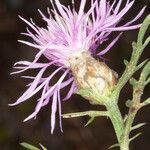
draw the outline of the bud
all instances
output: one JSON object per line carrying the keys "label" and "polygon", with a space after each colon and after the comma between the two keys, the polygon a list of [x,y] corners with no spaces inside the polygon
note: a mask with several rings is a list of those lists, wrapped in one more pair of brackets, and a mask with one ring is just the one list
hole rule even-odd
{"label": "bud", "polygon": [[84,52],[76,54],[73,56],[69,58],[70,67],[72,71],[79,93],[80,93],[80,90],[89,89],[92,93],[88,95],[86,94],[81,94],[84,98],[88,99],[92,104],[97,104],[96,95],[106,96],[108,93],[117,82],[117,73],[112,70],[103,62],[101,62],[92,57],[87,51],[84,51]]}

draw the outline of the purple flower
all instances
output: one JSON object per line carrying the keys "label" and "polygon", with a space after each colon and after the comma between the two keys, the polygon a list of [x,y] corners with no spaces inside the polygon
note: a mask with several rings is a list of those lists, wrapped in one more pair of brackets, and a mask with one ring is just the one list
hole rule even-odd
{"label": "purple flower", "polygon": [[[123,0],[115,0],[111,5],[109,1],[103,0],[91,0],[91,6],[87,12],[83,11],[85,10],[86,0],[81,0],[80,7],[78,11],[75,10],[74,1],[72,7],[69,6],[67,7],[61,4],[60,4],[59,0],[55,0],[55,4],[51,1],[53,8],[54,9],[50,11],[48,8],[48,14],[47,18],[39,9],[39,12],[44,20],[47,24],[47,27],[45,28],[38,27],[32,20],[32,18],[30,22],[20,17],[31,29],[30,31],[27,27],[27,32],[23,34],[33,39],[33,43],[26,41],[19,40],[19,42],[23,43],[37,49],[37,53],[33,61],[34,62],[24,61],[20,61],[14,64],[14,68],[20,70],[12,73],[12,74],[19,73],[23,72],[29,69],[39,69],[38,73],[35,77],[29,76],[23,76],[24,78],[28,78],[32,80],[31,84],[27,84],[28,88],[24,94],[13,104],[10,106],[19,104],[25,101],[41,90],[42,90],[41,97],[37,100],[37,104],[34,112],[28,117],[24,121],[31,119],[36,117],[41,108],[48,104],[51,98],[52,99],[51,124],[51,132],[52,134],[55,126],[55,122],[57,107],[59,112],[60,126],[62,132],[61,109],[61,105],[60,90],[71,84],[70,89],[67,95],[61,100],[68,100],[77,90],[77,86],[71,71],[70,67],[69,58],[73,59],[77,56],[82,54],[82,52],[87,52],[93,55],[101,56],[108,52],[120,37],[121,33],[113,40],[110,43],[104,50],[97,52],[97,47],[102,44],[109,39],[109,35],[114,31],[122,32],[123,31],[136,29],[140,27],[140,24],[133,25],[134,22],[140,18],[146,8],[144,7],[136,17],[130,21],[124,24],[119,24],[123,17],[132,6],[135,0],[128,0],[123,8],[121,6]],[[53,73],[46,77],[43,77],[45,72],[52,64],[58,67]],[[55,84],[51,85],[51,81],[55,75],[61,73],[59,72],[63,72],[62,75]],[[40,58],[43,54],[47,59],[47,63],[40,63]]]}

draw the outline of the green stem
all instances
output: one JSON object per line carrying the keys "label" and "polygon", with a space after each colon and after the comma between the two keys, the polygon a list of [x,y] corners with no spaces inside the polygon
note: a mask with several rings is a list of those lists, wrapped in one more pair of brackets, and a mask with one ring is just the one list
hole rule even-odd
{"label": "green stem", "polygon": [[124,143],[120,146],[120,150],[129,150],[129,145],[126,141],[126,143]]}
{"label": "green stem", "polygon": [[131,130],[132,125],[137,112],[131,112],[131,110],[129,111],[130,115],[131,116],[129,116],[127,121],[126,124],[124,133],[121,144],[120,145],[120,150],[129,150],[129,145],[130,141],[129,137]]}
{"label": "green stem", "polygon": [[121,113],[117,104],[116,101],[110,100],[109,102],[108,100],[105,104],[106,107],[109,113],[109,116],[113,125],[119,144],[121,142],[122,134],[123,136],[124,127],[124,123],[123,119],[121,115]]}
{"label": "green stem", "polygon": [[130,137],[130,132],[132,131],[132,127],[135,117],[137,113],[140,108],[141,104],[140,106],[140,94],[134,94],[133,100],[132,101],[132,105],[129,110],[128,117],[125,124],[124,134],[122,138],[121,144],[120,145],[120,149],[123,150],[129,150],[130,139],[129,135]]}

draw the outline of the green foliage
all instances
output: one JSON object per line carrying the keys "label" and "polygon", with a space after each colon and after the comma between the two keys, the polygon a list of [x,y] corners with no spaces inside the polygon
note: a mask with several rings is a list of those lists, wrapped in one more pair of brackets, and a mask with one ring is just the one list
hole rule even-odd
{"label": "green foliage", "polygon": [[138,129],[144,126],[146,123],[140,123],[136,125],[131,128],[131,132],[132,131],[136,129]]}
{"label": "green foliage", "polygon": [[137,134],[131,138],[130,137],[129,142],[133,141],[135,139],[141,135],[143,133],[139,133]]}
{"label": "green foliage", "polygon": [[94,121],[95,117],[91,117],[85,125],[85,127],[92,123]]}
{"label": "green foliage", "polygon": [[40,145],[42,149],[40,149],[30,144],[23,142],[24,143],[20,143],[20,145],[29,150],[47,150],[44,146],[40,144]]}
{"label": "green foliage", "polygon": [[[143,41],[147,30],[150,24],[150,14],[149,14],[144,21],[140,29],[138,36],[137,44],[138,48],[139,48],[143,47],[144,48],[149,44],[150,40],[150,37],[148,37],[145,41],[143,45]],[[143,46],[144,44],[144,47]]]}
{"label": "green foliage", "polygon": [[144,107],[145,106],[149,104],[150,104],[150,98],[149,98],[143,102]]}
{"label": "green foliage", "polygon": [[128,66],[129,62],[125,59],[124,58],[124,63],[126,67]]}
{"label": "green foliage", "polygon": [[118,145],[120,144],[115,144],[111,146],[107,149],[112,149],[120,146]]}

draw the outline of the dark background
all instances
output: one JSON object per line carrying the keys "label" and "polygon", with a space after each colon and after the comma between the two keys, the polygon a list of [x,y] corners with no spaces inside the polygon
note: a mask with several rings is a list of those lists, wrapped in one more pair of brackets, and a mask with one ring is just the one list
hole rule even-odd
{"label": "dark background", "polygon": [[[63,119],[63,127],[64,133],[60,133],[57,122],[55,131],[53,135],[50,134],[50,112],[51,104],[45,107],[39,114],[36,120],[32,120],[25,123],[21,122],[34,110],[35,104],[36,96],[32,98],[27,102],[15,107],[8,107],[8,103],[14,102],[23,92],[27,83],[27,80],[22,79],[17,75],[9,76],[10,72],[12,72],[12,67],[15,62],[21,60],[32,60],[35,54],[33,49],[17,42],[18,39],[27,39],[18,34],[25,31],[26,25],[18,18],[18,14],[28,19],[31,17],[35,20],[35,22],[41,25],[43,24],[39,14],[37,12],[38,7],[45,13],[47,7],[51,7],[49,0],[0,0],[0,150],[17,150],[22,149],[19,144],[21,142],[27,142],[37,146],[39,142],[50,150],[106,150],[108,147],[116,142],[113,128],[109,119],[103,118],[98,118],[90,125],[88,127],[84,127],[88,119],[88,118]],[[132,51],[131,42],[136,39],[138,30],[134,31],[129,31],[123,34],[123,35],[119,41],[105,57],[107,59],[107,64],[121,75],[124,68],[123,58],[129,59]],[[131,144],[131,150],[142,150],[140,149],[148,150],[150,146],[150,113],[149,106],[139,112],[135,122],[148,122],[142,129],[138,130],[144,133]],[[104,108],[90,106],[90,105],[87,101],[76,95],[75,95],[68,101],[62,103],[63,107],[63,113],[82,111],[90,110],[95,108],[103,110]],[[149,4],[150,0],[136,0],[134,5],[124,19],[128,20],[136,15],[139,10],[145,5]],[[124,104],[127,99],[131,97],[132,88],[128,85],[127,85],[122,92],[119,104],[123,115],[128,111]],[[142,56],[141,61],[149,57],[147,48]],[[148,86],[142,99],[148,97],[149,91]],[[148,13],[149,6],[140,21],[141,22]],[[62,3],[69,4],[70,0],[61,0]]]}

